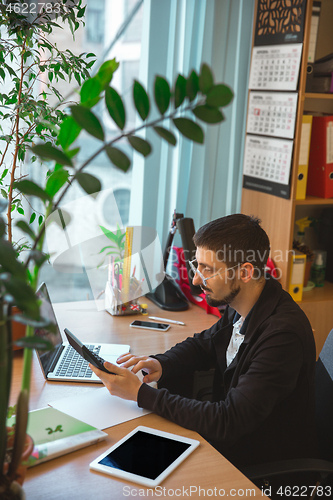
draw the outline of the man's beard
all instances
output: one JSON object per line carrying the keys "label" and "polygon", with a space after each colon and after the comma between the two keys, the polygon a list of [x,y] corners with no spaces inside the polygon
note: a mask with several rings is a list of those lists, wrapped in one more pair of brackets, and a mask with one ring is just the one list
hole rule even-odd
{"label": "man's beard", "polygon": [[[230,291],[231,292],[227,295],[222,299],[215,299],[210,296],[211,295],[206,295],[206,298],[207,304],[213,307],[218,307],[226,305],[229,305],[236,297],[239,294],[240,290],[240,286],[233,288],[232,286]],[[206,290],[210,290],[207,287]]]}

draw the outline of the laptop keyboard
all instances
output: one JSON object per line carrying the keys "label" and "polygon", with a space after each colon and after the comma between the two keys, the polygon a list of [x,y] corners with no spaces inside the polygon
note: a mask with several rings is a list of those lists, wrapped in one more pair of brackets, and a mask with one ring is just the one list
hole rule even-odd
{"label": "laptop keyboard", "polygon": [[[60,364],[57,369],[56,376],[74,378],[91,378],[93,373],[89,366],[89,362],[80,356],[80,354],[70,345],[66,347],[65,353]],[[98,355],[102,346],[94,345],[87,345],[86,347],[97,355]]]}

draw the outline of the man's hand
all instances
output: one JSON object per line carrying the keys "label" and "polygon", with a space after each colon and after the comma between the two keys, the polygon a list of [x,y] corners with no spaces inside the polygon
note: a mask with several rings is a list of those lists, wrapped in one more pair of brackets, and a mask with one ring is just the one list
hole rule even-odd
{"label": "man's hand", "polygon": [[104,367],[116,375],[109,374],[95,367],[91,364],[88,365],[94,373],[99,377],[107,389],[109,390],[110,394],[115,395],[123,399],[137,401],[138,392],[142,383],[136,375],[126,368],[120,367],[106,361],[105,360]]}
{"label": "man's hand", "polygon": [[135,374],[142,370],[147,374],[143,378],[143,382],[148,383],[153,382],[157,382],[161,378],[162,374],[162,367],[160,363],[157,359],[146,356],[136,356],[130,353],[119,356],[117,360],[117,364],[121,364],[125,368],[133,367],[131,371]]}

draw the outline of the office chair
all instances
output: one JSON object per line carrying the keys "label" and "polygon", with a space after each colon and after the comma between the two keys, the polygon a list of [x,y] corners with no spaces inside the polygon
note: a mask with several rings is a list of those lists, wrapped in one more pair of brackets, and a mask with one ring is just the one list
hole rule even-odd
{"label": "office chair", "polygon": [[333,328],[327,338],[318,359],[316,363],[316,378],[315,382],[316,394],[316,425],[320,459],[293,459],[250,466],[240,469],[250,480],[267,479],[274,478],[274,476],[285,477],[289,474],[302,473],[316,473],[316,480],[322,485],[328,484],[333,485]]}

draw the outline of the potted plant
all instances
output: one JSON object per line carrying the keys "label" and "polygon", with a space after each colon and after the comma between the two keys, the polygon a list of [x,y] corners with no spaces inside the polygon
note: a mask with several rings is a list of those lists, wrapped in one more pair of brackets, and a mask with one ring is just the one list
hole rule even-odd
{"label": "potted plant", "polygon": [[[33,288],[30,283],[29,272],[23,263],[19,260],[16,250],[6,237],[6,227],[3,217],[0,222],[0,495],[2,499],[11,498],[10,491],[17,476],[17,471],[20,464],[25,442],[28,411],[28,402],[30,371],[29,362],[25,367],[22,383],[22,387],[17,404],[15,433],[13,445],[9,460],[7,454],[7,441],[8,437],[6,422],[10,388],[12,367],[12,352],[11,321],[16,318],[12,314],[12,304],[17,305],[22,312],[19,319],[27,325],[27,333],[28,337],[20,341],[22,346],[32,348],[38,347],[42,348],[48,346],[31,335],[34,326],[43,325],[47,326],[47,322],[41,319],[39,313],[39,305]],[[37,260],[36,267],[42,266],[42,258],[36,254]],[[1,207],[4,209],[6,205],[2,203]]]}
{"label": "potted plant", "polygon": [[103,260],[98,264],[98,268],[103,265],[107,256],[114,256],[115,261],[122,261],[124,255],[125,241],[125,231],[120,228],[117,222],[117,231],[113,232],[103,226],[99,226],[103,233],[111,242],[111,244],[104,247],[98,253],[103,255]]}
{"label": "potted plant", "polygon": [[[31,145],[37,141],[48,141],[57,137],[57,129],[64,116],[62,108],[66,103],[54,85],[60,80],[70,81],[74,77],[76,82],[80,83],[89,76],[89,69],[96,60],[93,53],[76,56],[68,49],[61,51],[47,37],[59,27],[56,21],[60,17],[63,23],[68,23],[73,35],[83,21],[85,9],[80,2],[70,8],[66,4],[53,6],[54,14],[50,10],[50,6],[34,14],[37,5],[31,7],[31,18],[28,23],[26,4],[23,0],[19,2],[8,2],[0,0],[0,77],[5,89],[0,95],[0,138],[0,187],[1,197],[7,200],[5,219],[6,225],[5,229],[7,237],[19,254],[29,248],[29,240],[14,234],[13,219],[19,215],[25,215],[25,196],[15,184],[18,179],[29,177],[30,172],[20,173],[20,168],[30,150]],[[41,225],[44,215],[34,209],[29,199],[31,210],[26,220],[31,225],[36,218]],[[13,339],[18,338],[24,334],[24,328],[18,323],[13,323]],[[29,165],[37,160],[33,154],[29,160]],[[56,100],[57,105],[52,107],[49,103],[50,100]]]}
{"label": "potted plant", "polygon": [[[0,94],[0,120],[5,125],[0,125],[0,187],[2,197],[8,201],[6,212],[6,231],[8,239],[19,253],[27,247],[27,241],[13,241],[13,218],[16,214],[25,215],[23,202],[25,197],[15,182],[21,178],[27,179],[29,172],[20,176],[19,169],[31,147],[35,143],[55,140],[59,127],[65,116],[63,109],[67,103],[54,85],[62,79],[69,82],[74,78],[79,85],[89,76],[89,68],[95,63],[95,56],[91,53],[77,56],[68,49],[61,51],[56,44],[51,43],[48,35],[61,26],[56,22],[59,17],[63,23],[68,23],[73,35],[83,21],[85,7],[81,7],[82,1],[72,2],[70,7],[67,2],[44,6],[40,12],[36,12],[36,4],[31,5],[30,19],[27,13],[27,3],[22,0],[11,2],[0,0],[0,78],[6,90]],[[37,219],[41,225],[44,214],[39,214],[32,208],[29,223]],[[36,156],[32,155],[29,159],[30,165],[36,161]],[[48,104],[56,100],[57,106]]]}
{"label": "potted plant", "polygon": [[[34,327],[44,323],[39,316],[39,308],[34,292],[39,270],[46,257],[36,250],[29,255],[34,265],[29,267],[20,262],[20,254],[32,244],[27,240],[14,241],[13,222],[15,214],[25,215],[23,203],[24,195],[15,184],[20,177],[19,168],[35,140],[48,141],[57,137],[57,128],[65,116],[60,106],[65,104],[53,82],[61,79],[70,81],[74,77],[79,84],[89,76],[89,69],[95,61],[94,54],[82,54],[77,57],[69,50],[61,51],[48,40],[48,35],[59,26],[56,22],[58,18],[69,25],[73,35],[83,21],[84,10],[81,0],[70,6],[64,3],[43,8],[34,14],[35,7],[29,5],[31,16],[27,17],[27,3],[21,0],[10,2],[0,0],[0,78],[2,85],[0,96],[0,209],[1,215],[0,230],[0,366],[0,496],[4,499],[8,489],[15,478],[23,448],[26,424],[29,380],[30,376],[29,355],[26,355],[21,395],[17,406],[17,422],[13,450],[5,474],[3,465],[6,460],[6,420],[11,374],[11,366],[13,326],[17,329],[16,338],[23,335],[26,328],[27,337],[16,343],[22,347],[42,348],[44,344],[31,336]],[[29,232],[29,225],[37,218],[40,225],[46,215],[33,210],[26,221],[20,221],[17,227],[24,226],[25,232]],[[53,107],[47,103],[51,97],[56,97],[57,105]],[[37,82],[43,79],[43,87],[39,92],[35,89]],[[34,162],[37,157],[31,156],[30,163]],[[17,315],[17,305],[22,313]]]}
{"label": "potted plant", "polygon": [[[1,391],[0,410],[0,494],[9,489],[23,448],[27,421],[32,349],[40,346],[38,338],[34,337],[34,327],[47,324],[39,312],[39,304],[35,296],[40,268],[48,258],[43,252],[43,241],[46,227],[45,220],[59,205],[70,186],[77,181],[88,195],[102,190],[100,180],[83,170],[98,154],[104,151],[115,166],[127,172],[130,165],[129,157],[115,145],[121,139],[126,138],[131,146],[145,157],[151,153],[151,144],[136,134],[145,128],[152,127],[161,138],[174,146],[177,140],[173,131],[160,125],[168,118],[180,133],[198,143],[204,143],[204,132],[198,123],[193,120],[192,113],[206,123],[220,123],[224,118],[220,108],[230,103],[233,96],[231,89],[223,84],[215,84],[211,69],[203,63],[199,75],[193,70],[187,78],[179,74],[172,87],[162,76],[156,76],[153,93],[156,106],[160,116],[148,122],[151,109],[151,99],[142,85],[136,80],[133,85],[133,101],[143,123],[136,128],[125,132],[126,114],[122,98],[110,84],[118,65],[115,60],[104,62],[96,75],[83,83],[80,90],[80,103],[70,106],[70,114],[62,117],[56,135],[50,134],[49,142],[32,145],[31,150],[35,156],[56,162],[42,186],[28,179],[14,180],[13,188],[25,196],[35,196],[43,202],[44,211],[43,221],[36,231],[24,220],[17,221],[17,226],[32,240],[23,263],[15,245],[6,238],[6,223],[1,219],[0,226],[0,386]],[[7,439],[6,418],[9,396],[12,364],[11,359],[11,306],[15,302],[23,313],[16,319],[27,325],[26,336],[19,342],[25,347],[22,389],[18,400],[15,442],[10,473],[4,473],[3,465]],[[75,163],[78,150],[73,144],[83,130],[100,141],[100,146],[94,154],[80,166]],[[111,117],[119,129],[119,134],[110,141],[106,140],[104,130],[93,109],[102,99]],[[2,210],[9,200],[2,200]]]}

